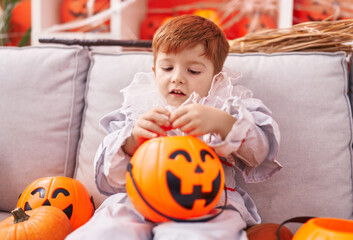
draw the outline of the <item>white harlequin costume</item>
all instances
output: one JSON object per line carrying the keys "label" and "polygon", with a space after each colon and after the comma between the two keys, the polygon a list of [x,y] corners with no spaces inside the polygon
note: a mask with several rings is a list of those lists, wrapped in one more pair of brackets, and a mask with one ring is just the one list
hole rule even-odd
{"label": "white harlequin costume", "polygon": [[[101,121],[101,126],[107,133],[97,152],[95,159],[95,172],[97,188],[103,193],[110,195],[96,211],[90,221],[67,237],[67,239],[162,239],[247,239],[244,229],[247,225],[260,224],[260,218],[257,212],[255,204],[247,193],[236,185],[234,174],[242,174],[246,182],[254,183],[264,181],[282,168],[276,159],[279,146],[279,130],[276,122],[272,119],[270,110],[259,100],[253,97],[252,92],[244,87],[236,84],[237,79],[242,75],[229,76],[226,72],[221,72],[214,77],[208,96],[201,98],[195,91],[182,105],[196,103],[216,107],[229,113],[237,119],[227,137],[223,140],[216,134],[208,134],[199,137],[216,151],[222,162],[224,169],[227,192],[227,210],[211,221],[199,223],[186,223],[168,222],[156,224],[146,221],[129,201],[125,188],[126,169],[131,157],[122,150],[122,146],[131,134],[134,125],[140,114],[145,112],[156,106],[163,106],[172,112],[175,108],[167,104],[158,91],[157,87],[154,83],[154,73],[137,73],[131,84],[123,90],[124,100],[122,107],[103,117]],[[167,135],[185,135],[178,129],[169,130]],[[217,206],[221,206],[225,203],[224,193]]]}

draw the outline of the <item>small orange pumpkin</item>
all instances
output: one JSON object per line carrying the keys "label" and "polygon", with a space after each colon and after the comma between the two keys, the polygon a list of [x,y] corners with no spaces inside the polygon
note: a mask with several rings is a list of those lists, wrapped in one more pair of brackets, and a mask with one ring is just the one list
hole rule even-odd
{"label": "small orange pumpkin", "polygon": [[145,142],[137,149],[130,162],[130,172],[127,173],[126,181],[126,186],[127,192],[134,206],[148,219],[154,222],[160,222],[177,219],[183,220],[200,217],[209,213],[213,210],[221,195],[224,187],[224,174],[222,165],[217,155],[207,144],[195,137],[191,136],[172,136],[151,139]]}
{"label": "small orange pumpkin", "polygon": [[50,177],[37,179],[28,186],[23,192],[18,200],[17,207],[20,207],[26,211],[34,209],[43,206],[53,206],[59,208],[66,214],[72,225],[74,230],[85,223],[90,219],[94,212],[94,206],[93,201],[83,184],[77,180],[72,178],[57,176],[59,177]]}
{"label": "small orange pumpkin", "polygon": [[72,227],[70,222],[62,211],[57,208],[50,206],[44,206],[28,211],[24,212],[21,208],[17,208],[11,212],[13,216],[7,218],[0,223],[0,240],[21,240],[26,239],[41,240],[45,240],[49,239],[54,240],[64,240],[67,235],[73,231]]}

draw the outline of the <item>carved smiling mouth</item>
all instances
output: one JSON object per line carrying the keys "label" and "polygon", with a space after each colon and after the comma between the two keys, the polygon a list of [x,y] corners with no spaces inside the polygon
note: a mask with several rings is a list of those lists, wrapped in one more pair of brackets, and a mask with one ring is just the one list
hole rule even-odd
{"label": "carved smiling mouth", "polygon": [[193,192],[190,194],[182,194],[181,191],[181,179],[173,174],[171,171],[167,171],[167,175],[166,175],[168,187],[174,200],[180,205],[185,208],[190,210],[193,206],[195,201],[201,199],[205,200],[205,207],[211,203],[214,200],[218,193],[220,188],[221,177],[221,173],[219,172],[216,178],[213,180],[212,185],[212,191],[210,192],[202,192],[202,186],[200,185],[195,185],[193,188]]}

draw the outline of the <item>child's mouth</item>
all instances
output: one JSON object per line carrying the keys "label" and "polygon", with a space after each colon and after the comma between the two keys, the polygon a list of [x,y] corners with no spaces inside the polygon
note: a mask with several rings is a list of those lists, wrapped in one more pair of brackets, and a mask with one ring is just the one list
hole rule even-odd
{"label": "child's mouth", "polygon": [[174,95],[183,96],[187,95],[182,92],[183,91],[176,90],[172,90],[170,93]]}

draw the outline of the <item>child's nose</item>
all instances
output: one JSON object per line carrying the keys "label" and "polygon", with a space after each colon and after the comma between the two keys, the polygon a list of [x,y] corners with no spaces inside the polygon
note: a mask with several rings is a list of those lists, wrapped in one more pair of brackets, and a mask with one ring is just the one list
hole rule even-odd
{"label": "child's nose", "polygon": [[175,71],[171,79],[172,82],[175,83],[183,83],[185,82],[183,74],[179,71]]}

